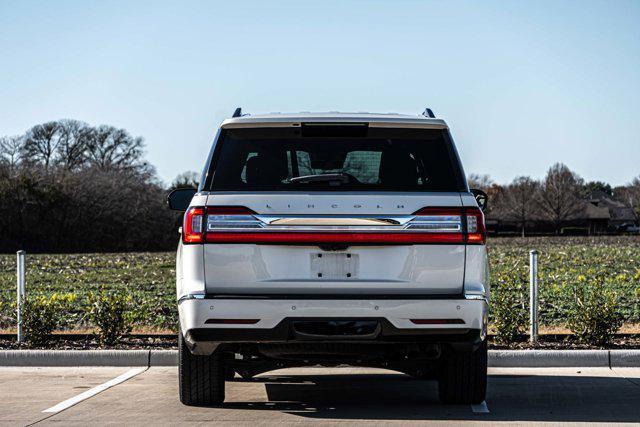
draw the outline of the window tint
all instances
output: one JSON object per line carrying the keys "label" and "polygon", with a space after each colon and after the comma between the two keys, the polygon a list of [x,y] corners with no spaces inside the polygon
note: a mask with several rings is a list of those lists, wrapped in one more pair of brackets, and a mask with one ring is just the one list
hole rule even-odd
{"label": "window tint", "polygon": [[332,128],[330,137],[314,130],[313,136],[301,135],[300,128],[258,128],[225,130],[218,141],[210,171],[214,173],[209,189],[216,191],[304,191],[311,190],[326,191],[458,191],[461,171],[455,157],[452,152],[446,131],[441,130],[369,128],[355,136],[339,136],[339,132]]}

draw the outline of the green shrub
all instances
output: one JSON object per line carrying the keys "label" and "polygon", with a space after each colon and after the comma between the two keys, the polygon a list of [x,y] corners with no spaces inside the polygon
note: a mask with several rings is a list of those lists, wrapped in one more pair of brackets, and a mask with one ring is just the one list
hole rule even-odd
{"label": "green shrub", "polygon": [[75,294],[62,294],[54,293],[49,296],[41,295],[28,295],[22,303],[22,320],[24,336],[26,341],[31,344],[39,345],[47,343],[52,333],[61,323],[65,316],[65,313],[76,298]]}
{"label": "green shrub", "polygon": [[103,345],[112,345],[116,343],[125,335],[131,332],[132,327],[135,320],[134,308],[134,304],[132,296],[119,291],[107,291],[103,289],[96,293],[92,293],[88,295],[89,305],[87,309],[87,313],[89,320],[98,330],[98,336],[99,342]]}
{"label": "green shrub", "polygon": [[14,313],[12,312],[12,308],[13,308],[12,304],[5,302],[7,301],[0,300],[0,325],[5,324],[3,323],[12,322],[12,324],[15,320],[14,317]]}
{"label": "green shrub", "polygon": [[496,288],[492,294],[491,302],[491,306],[493,314],[493,324],[496,334],[495,333],[496,341],[502,343],[511,343],[516,342],[523,333],[527,325],[527,315],[525,303],[526,297],[525,293],[523,292],[522,279],[518,277],[506,276],[499,276]]}
{"label": "green shrub", "polygon": [[588,281],[581,275],[578,279],[579,284],[575,288],[575,299],[569,311],[568,328],[575,334],[579,341],[590,345],[605,346],[610,343],[614,335],[620,328],[623,322],[623,317],[619,309],[617,293],[605,285],[604,280],[594,280]]}

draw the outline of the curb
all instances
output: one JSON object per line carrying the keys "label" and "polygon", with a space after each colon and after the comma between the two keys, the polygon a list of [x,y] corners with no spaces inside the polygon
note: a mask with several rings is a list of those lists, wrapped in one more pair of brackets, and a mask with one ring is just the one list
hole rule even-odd
{"label": "curb", "polygon": [[[32,366],[51,367],[109,366],[146,366],[150,367],[165,366],[178,366],[178,350],[0,350],[0,367],[17,366],[26,367]],[[640,367],[640,350],[489,350],[489,367],[604,367],[608,368],[617,367]]]}
{"label": "curb", "polygon": [[[489,367],[611,367],[610,363],[609,350],[495,350],[489,352]],[[640,357],[640,350],[635,357]]]}
{"label": "curb", "polygon": [[640,367],[640,350],[609,350],[610,358],[610,365],[613,367]]}
{"label": "curb", "polygon": [[156,366],[178,366],[178,350],[150,350],[149,367]]}
{"label": "curb", "polygon": [[0,366],[47,366],[51,367],[58,366],[66,367],[75,366],[149,366],[150,350],[4,350],[0,352]]}

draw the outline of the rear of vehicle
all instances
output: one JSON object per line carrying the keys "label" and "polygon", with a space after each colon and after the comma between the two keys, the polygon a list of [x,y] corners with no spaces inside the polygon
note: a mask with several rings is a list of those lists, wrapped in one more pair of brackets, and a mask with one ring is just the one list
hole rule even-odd
{"label": "rear of vehicle", "polygon": [[246,377],[273,368],[311,364],[380,366],[439,381],[441,398],[447,402],[482,402],[486,387],[486,324],[488,289],[486,251],[484,245],[484,217],[467,187],[464,174],[446,124],[438,119],[388,115],[342,115],[242,116],[224,122],[213,146],[199,189],[186,210],[177,260],[177,284],[181,335],[181,400],[187,404],[216,404],[224,400],[224,379],[237,373]]}

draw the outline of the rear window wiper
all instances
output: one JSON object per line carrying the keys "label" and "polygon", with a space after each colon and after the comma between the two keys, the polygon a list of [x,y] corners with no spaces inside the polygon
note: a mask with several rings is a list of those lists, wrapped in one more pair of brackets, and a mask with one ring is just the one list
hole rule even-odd
{"label": "rear window wiper", "polygon": [[288,183],[304,183],[325,182],[329,182],[330,185],[339,185],[349,183],[351,179],[349,175],[344,173],[331,173],[329,174],[319,174],[294,177],[291,178],[286,181]]}

